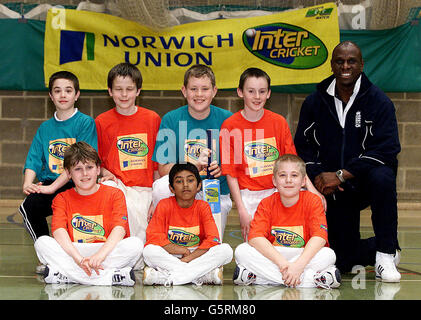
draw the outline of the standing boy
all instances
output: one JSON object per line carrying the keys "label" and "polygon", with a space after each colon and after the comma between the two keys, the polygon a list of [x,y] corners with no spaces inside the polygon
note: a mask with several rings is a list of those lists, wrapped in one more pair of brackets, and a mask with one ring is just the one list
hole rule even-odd
{"label": "standing boy", "polygon": [[[220,236],[222,240],[228,214],[232,206],[228,187],[225,176],[221,176],[219,156],[219,132],[222,122],[233,114],[229,111],[210,104],[217,93],[215,76],[211,68],[205,65],[194,65],[187,70],[184,76],[184,84],[181,90],[188,104],[167,113],[162,120],[153,156],[153,160],[158,162],[158,167],[161,178],[154,183],[153,190],[153,200],[155,208],[159,201],[172,195],[168,187],[168,174],[172,166],[176,163],[190,162],[196,165],[201,175],[205,177],[207,167],[211,174],[220,181],[221,217]],[[207,135],[206,130],[212,130],[212,150],[207,149]],[[203,191],[197,193],[197,199],[203,199]],[[212,161],[208,168],[208,156],[212,157]]]}
{"label": "standing boy", "polygon": [[98,145],[99,155],[102,162],[100,182],[105,182],[110,185],[120,188],[125,195],[129,219],[130,232],[132,236],[138,236],[144,243],[146,238],[147,217],[152,201],[152,183],[158,177],[157,164],[152,161],[152,154],[154,149],[156,137],[160,123],[160,117],[155,112],[136,105],[136,98],[140,93],[142,85],[142,75],[137,67],[129,63],[120,63],[111,69],[108,75],[108,91],[115,103],[115,108],[101,114],[95,119],[98,135]]}
{"label": "standing boy", "polygon": [[[273,165],[278,156],[288,153],[296,154],[292,136],[286,119],[280,115],[264,108],[271,94],[270,85],[270,77],[263,70],[256,68],[249,68],[241,74],[237,94],[244,100],[244,108],[226,120],[221,126],[221,163],[222,173],[227,176],[227,180],[232,197],[236,204],[239,213],[241,229],[244,240],[246,241],[250,223],[258,205],[262,199],[271,195],[276,190],[272,184]],[[319,194],[308,179],[305,186],[314,193]]]}
{"label": "standing boy", "polygon": [[96,150],[84,142],[76,142],[66,152],[64,158],[64,166],[67,173],[74,183],[75,187],[61,193],[53,200],[52,237],[46,236],[40,237],[35,243],[35,248],[40,261],[46,265],[45,278],[45,283],[77,283],[89,285],[123,285],[132,286],[135,282],[134,274],[132,269],[141,254],[143,247],[143,243],[138,237],[129,237],[127,210],[123,193],[119,189],[97,183],[97,179],[100,172],[100,160]]}
{"label": "standing boy", "polygon": [[[97,149],[97,137],[94,120],[90,117],[77,110],[75,104],[80,94],[78,78],[72,73],[65,71],[59,71],[50,76],[49,83],[49,95],[55,106],[56,110],[52,118],[42,123],[35,134],[24,165],[24,175],[23,192],[27,196],[20,206],[19,211],[23,218],[24,223],[30,235],[34,241],[44,235],[49,235],[49,227],[45,218],[52,215],[51,202],[59,192],[70,189],[73,185],[63,167],[63,158],[65,150],[72,144],[79,141],[84,141]],[[42,273],[43,269],[42,266],[36,268],[38,273]]]}
{"label": "standing boy", "polygon": [[249,235],[249,242],[241,244],[235,249],[235,257],[237,265],[234,275],[234,284],[246,285],[251,283],[260,284],[284,285],[294,287],[313,287],[334,288],[339,287],[341,280],[339,271],[334,265],[336,257],[334,251],[327,247],[327,231],[326,218],[320,197],[308,191],[300,191],[306,183],[305,163],[296,155],[286,154],[276,159],[272,180],[278,191],[261,201],[251,223]]}
{"label": "standing boy", "polygon": [[147,241],[143,252],[146,265],[144,273],[144,285],[181,285],[189,283],[202,284],[222,284],[222,266],[230,262],[233,254],[231,247],[227,244],[221,244],[218,232],[209,204],[203,200],[196,200],[196,194],[201,190],[201,179],[196,166],[190,163],[174,164],[169,173],[169,187],[174,196],[161,200],[157,206],[147,229]]}

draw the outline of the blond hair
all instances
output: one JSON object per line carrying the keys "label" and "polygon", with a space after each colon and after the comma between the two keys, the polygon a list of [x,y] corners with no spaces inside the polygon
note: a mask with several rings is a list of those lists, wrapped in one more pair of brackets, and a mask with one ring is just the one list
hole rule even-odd
{"label": "blond hair", "polygon": [[211,82],[213,88],[216,84],[215,76],[213,70],[209,67],[205,65],[200,64],[196,64],[191,67],[185,72],[184,79],[184,86],[187,87],[189,79],[192,77],[199,78],[206,77],[204,76],[208,77]]}
{"label": "blond hair", "polygon": [[293,154],[285,154],[283,155],[278,157],[274,164],[273,171],[273,173],[274,177],[277,173],[279,169],[280,164],[285,162],[289,162],[297,164],[300,173],[304,176],[306,176],[306,165],[304,161],[298,156]]}

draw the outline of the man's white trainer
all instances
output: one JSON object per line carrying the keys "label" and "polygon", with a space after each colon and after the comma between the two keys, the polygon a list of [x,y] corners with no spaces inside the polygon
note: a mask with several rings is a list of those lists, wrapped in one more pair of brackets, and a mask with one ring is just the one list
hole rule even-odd
{"label": "man's white trainer", "polygon": [[396,267],[395,262],[395,254],[389,254],[380,252],[376,252],[376,258],[375,267],[376,279],[385,282],[400,282],[401,276]]}

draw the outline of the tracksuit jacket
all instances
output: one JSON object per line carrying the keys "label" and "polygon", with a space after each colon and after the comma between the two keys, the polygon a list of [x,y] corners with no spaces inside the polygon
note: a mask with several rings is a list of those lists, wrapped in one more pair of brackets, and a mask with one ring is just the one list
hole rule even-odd
{"label": "tracksuit jacket", "polygon": [[308,175],[312,181],[320,172],[334,172],[340,169],[345,169],[352,173],[356,178],[363,175],[375,166],[384,165],[391,167],[396,173],[398,161],[397,156],[401,149],[398,134],[398,130],[394,106],[391,100],[362,73],[360,89],[351,108],[347,114],[344,128],[340,125],[333,96],[327,94],[327,89],[334,79],[333,75],[323,81],[317,85],[317,90],[306,98],[302,106],[298,125],[294,141],[299,156],[306,162]]}

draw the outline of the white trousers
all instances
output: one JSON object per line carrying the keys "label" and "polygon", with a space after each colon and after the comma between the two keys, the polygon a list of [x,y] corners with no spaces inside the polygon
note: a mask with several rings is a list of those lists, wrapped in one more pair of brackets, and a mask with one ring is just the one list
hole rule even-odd
{"label": "white trousers", "polygon": [[[103,184],[118,188],[124,193],[127,207],[130,236],[135,236],[141,239],[144,244],[146,241],[146,229],[148,224],[147,219],[148,211],[152,201],[152,188],[134,186],[130,187],[124,185],[121,180],[118,179],[118,184],[111,180],[106,180]],[[144,264],[142,256],[135,266],[135,270],[139,270],[143,268]]]}
{"label": "white trousers", "polygon": [[268,189],[256,191],[253,191],[248,189],[244,189],[240,190],[241,197],[245,207],[247,211],[252,217],[253,218],[259,204],[263,199],[270,196],[275,192],[277,192],[277,188],[271,188],[273,189]]}
{"label": "white trousers", "polygon": [[[154,209],[159,201],[163,199],[174,195],[169,188],[169,176],[165,175],[159,179],[155,180],[153,184],[152,190],[152,198]],[[232,207],[232,201],[229,194],[220,196],[221,208],[221,226],[217,225],[221,240],[222,241],[225,228],[227,220],[227,217]],[[203,191],[197,192],[196,199],[203,200]]]}
{"label": "white trousers", "polygon": [[[142,253],[143,247],[143,242],[137,237],[129,237],[119,241],[113,250],[109,254],[103,262],[104,270],[100,270],[98,276],[94,270],[90,277],[77,265],[71,256],[67,254],[57,241],[53,238],[49,236],[43,236],[38,238],[34,245],[37,255],[41,263],[46,265],[53,270],[58,271],[69,279],[70,282],[88,285],[112,285],[112,277],[116,269],[121,269],[127,267],[132,268],[139,259]],[[102,247],[104,243],[80,243],[74,242],[73,244],[82,256],[90,256],[96,253]]]}
{"label": "white trousers", "polygon": [[174,255],[168,253],[165,249],[160,246],[154,245],[148,245],[144,248],[143,253],[144,261],[149,267],[156,268],[160,268],[167,271],[170,275],[173,285],[181,285],[191,283],[212,270],[218,267],[222,266],[231,262],[233,257],[233,250],[228,244],[224,243],[212,247],[204,254],[188,263],[182,261]]}
{"label": "white trousers", "polygon": [[[241,243],[235,250],[235,260],[238,265],[241,265],[256,275],[256,280],[255,284],[266,285],[283,285],[284,283],[281,273],[277,265],[263,255],[253,247],[247,243]],[[336,256],[333,250],[327,247],[323,247],[310,261],[305,268],[301,278],[301,284],[297,287],[317,287],[314,283],[313,278],[317,271],[321,271],[335,264],[336,260]],[[296,261],[303,252],[304,248],[294,248],[280,247],[276,246],[275,249],[282,254],[282,256],[290,262]]]}

